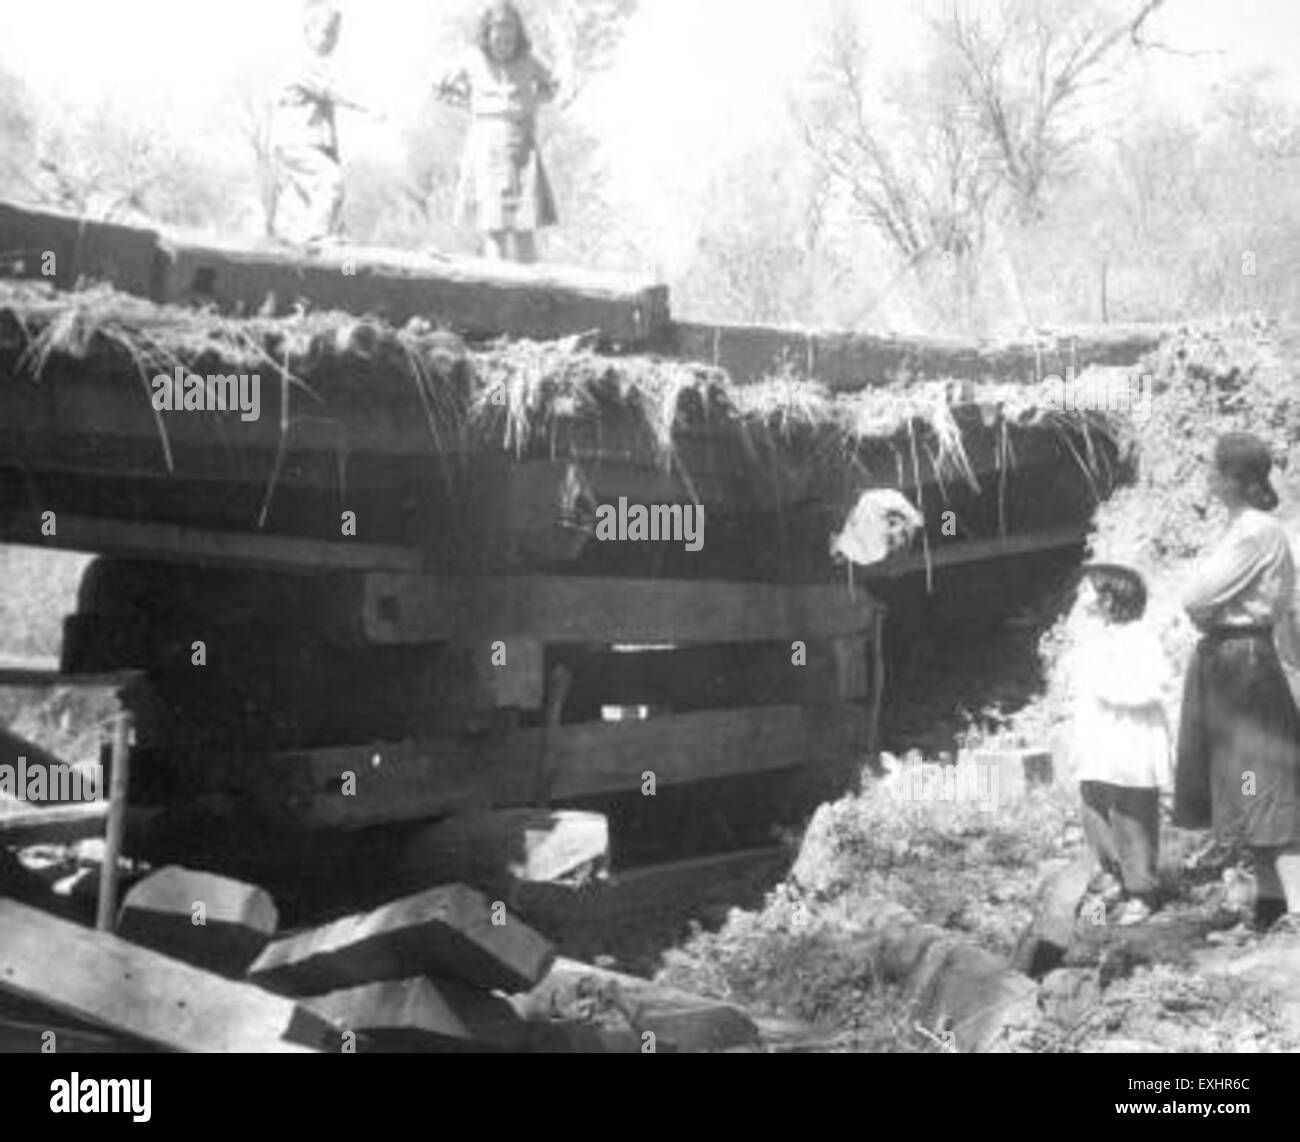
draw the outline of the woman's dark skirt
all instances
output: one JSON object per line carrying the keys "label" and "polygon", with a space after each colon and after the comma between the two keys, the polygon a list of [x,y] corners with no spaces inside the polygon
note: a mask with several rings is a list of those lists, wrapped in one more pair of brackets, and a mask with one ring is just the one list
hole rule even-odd
{"label": "woman's dark skirt", "polygon": [[1197,646],[1186,676],[1177,757],[1174,824],[1190,828],[1212,828],[1220,841],[1258,847],[1300,843],[1300,717],[1275,650],[1271,631],[1262,627],[1240,632],[1218,631],[1206,635]]}

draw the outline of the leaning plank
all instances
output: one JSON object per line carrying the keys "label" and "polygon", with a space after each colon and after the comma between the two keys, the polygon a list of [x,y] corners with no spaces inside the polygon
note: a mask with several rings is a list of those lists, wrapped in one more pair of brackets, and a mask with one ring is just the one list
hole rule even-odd
{"label": "leaning plank", "polygon": [[41,1003],[85,1021],[173,1050],[203,1052],[272,1052],[320,1049],[338,1042],[335,1031],[326,1022],[286,1000],[245,984],[225,980],[107,933],[96,932],[10,900],[0,899],[0,990]]}
{"label": "leaning plank", "polygon": [[261,986],[284,994],[317,995],[362,984],[426,975],[504,991],[521,991],[534,985],[546,974],[554,955],[552,947],[523,922],[466,887],[453,884],[404,898],[367,914],[354,916],[271,943],[249,969],[249,978]]}
{"label": "leaning plank", "polygon": [[456,1049],[514,1051],[526,1048],[529,1029],[505,999],[461,983],[419,977],[364,985],[306,1001],[304,1005],[338,1028],[359,1034],[369,1049],[380,1051],[435,1051]]}
{"label": "leaning plank", "polygon": [[872,629],[876,604],[868,593],[834,585],[786,586],[759,583],[560,577],[480,578],[472,580],[374,572],[354,584],[366,639],[376,644],[417,643],[478,634],[508,643],[511,635],[526,636],[548,643],[573,642],[660,644],[812,640],[841,636]]}
{"label": "leaning plank", "polygon": [[643,979],[565,959],[558,959],[547,977],[531,992],[514,1000],[515,1007],[526,1019],[541,1020],[571,1017],[585,1007],[617,1011],[639,1035],[653,1034],[654,1050],[662,1039],[665,1048],[681,1052],[712,1051],[759,1045],[758,1028],[738,1006],[665,987]]}
{"label": "leaning plank", "polygon": [[278,912],[269,894],[258,887],[215,874],[171,866],[153,873],[132,887],[122,904],[116,930],[120,937],[231,978],[240,978],[274,934],[278,921]]}
{"label": "leaning plank", "polygon": [[171,258],[160,301],[214,305],[224,311],[291,313],[301,303],[313,309],[375,315],[397,325],[417,316],[472,337],[510,336],[549,339],[596,331],[605,343],[636,347],[663,333],[668,324],[668,293],[665,287],[625,276],[557,266],[523,266],[472,259],[409,254],[394,250],[352,247],[308,257],[282,251],[223,248],[178,237],[164,243]]}
{"label": "leaning plank", "polygon": [[0,845],[18,847],[40,844],[68,844],[80,840],[103,836],[108,810],[108,801],[81,802],[46,808],[24,805],[21,809],[11,810],[12,806],[23,803],[7,802],[0,806]]}

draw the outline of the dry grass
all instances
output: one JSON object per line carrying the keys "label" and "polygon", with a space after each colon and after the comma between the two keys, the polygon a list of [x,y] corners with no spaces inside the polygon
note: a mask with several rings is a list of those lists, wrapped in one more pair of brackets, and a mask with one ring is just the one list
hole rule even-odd
{"label": "dry grass", "polygon": [[[125,360],[146,388],[149,377],[181,367],[195,371],[259,369],[319,401],[329,394],[317,378],[326,374],[330,384],[346,384],[346,371],[335,366],[350,361],[379,364],[413,389],[429,422],[434,451],[468,446],[518,451],[554,437],[560,424],[600,417],[601,409],[617,404],[634,409],[644,430],[645,448],[664,464],[672,462],[684,414],[726,424],[774,443],[794,432],[815,434],[826,445],[851,451],[867,440],[893,440],[901,465],[918,474],[921,454],[931,457],[941,480],[955,479],[979,489],[953,409],[958,399],[989,411],[987,428],[1032,425],[1055,429],[1081,444],[1076,457],[1087,472],[1097,471],[1093,434],[1119,435],[1123,425],[1105,414],[1053,411],[1043,387],[1008,384],[967,385],[959,399],[947,382],[897,384],[838,394],[787,372],[743,387],[717,367],[663,358],[604,356],[579,337],[550,342],[504,341],[471,349],[448,349],[453,339],[417,320],[400,329],[340,313],[302,312],[285,318],[237,317],[154,304],[100,288],[62,294],[31,283],[0,282],[0,323],[9,316],[25,342],[20,368],[39,379],[54,357],[84,358],[93,353],[112,353]],[[459,395],[451,379],[462,361],[470,377],[469,393]],[[1008,466],[1015,464],[1012,450],[999,453]]]}

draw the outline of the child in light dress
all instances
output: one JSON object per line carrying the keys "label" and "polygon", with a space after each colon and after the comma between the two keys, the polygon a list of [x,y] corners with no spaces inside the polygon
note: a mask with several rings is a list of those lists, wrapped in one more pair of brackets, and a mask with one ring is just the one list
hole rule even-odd
{"label": "child in light dress", "polygon": [[535,57],[521,14],[512,2],[496,2],[484,10],[479,29],[478,48],[463,65],[445,77],[435,90],[441,100],[470,109],[472,120],[463,161],[457,198],[456,223],[475,227],[481,235],[483,252],[489,257],[528,263],[536,260],[536,230],[557,223],[554,197],[537,145],[536,119],[539,107],[554,98],[558,86],[546,67]]}
{"label": "child in light dress", "polygon": [[1118,905],[1115,921],[1124,925],[1140,922],[1150,915],[1156,891],[1160,794],[1173,788],[1171,737],[1161,694],[1170,670],[1157,638],[1144,621],[1147,593],[1141,576],[1129,567],[1096,563],[1086,568],[1082,591],[1083,608],[1094,620],[1072,663],[1071,678],[1074,705],[1071,729],[1071,752],[1075,776],[1080,784],[1082,821],[1086,838],[1102,870],[1093,883],[1107,901]]}

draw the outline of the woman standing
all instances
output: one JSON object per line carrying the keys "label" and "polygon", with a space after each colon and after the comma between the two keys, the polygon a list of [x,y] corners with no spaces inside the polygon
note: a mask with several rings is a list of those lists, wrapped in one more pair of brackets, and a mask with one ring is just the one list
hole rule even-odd
{"label": "woman standing", "polygon": [[1197,569],[1182,602],[1202,636],[1188,670],[1184,692],[1175,784],[1175,824],[1192,828],[1212,827],[1219,841],[1247,846],[1254,855],[1258,887],[1254,927],[1263,930],[1275,921],[1300,931],[1300,719],[1275,648],[1275,629],[1291,622],[1296,570],[1286,533],[1270,514],[1279,502],[1269,480],[1272,460],[1266,443],[1249,433],[1230,433],[1217,440],[1209,489],[1228,511],[1228,527],[1219,544]]}

